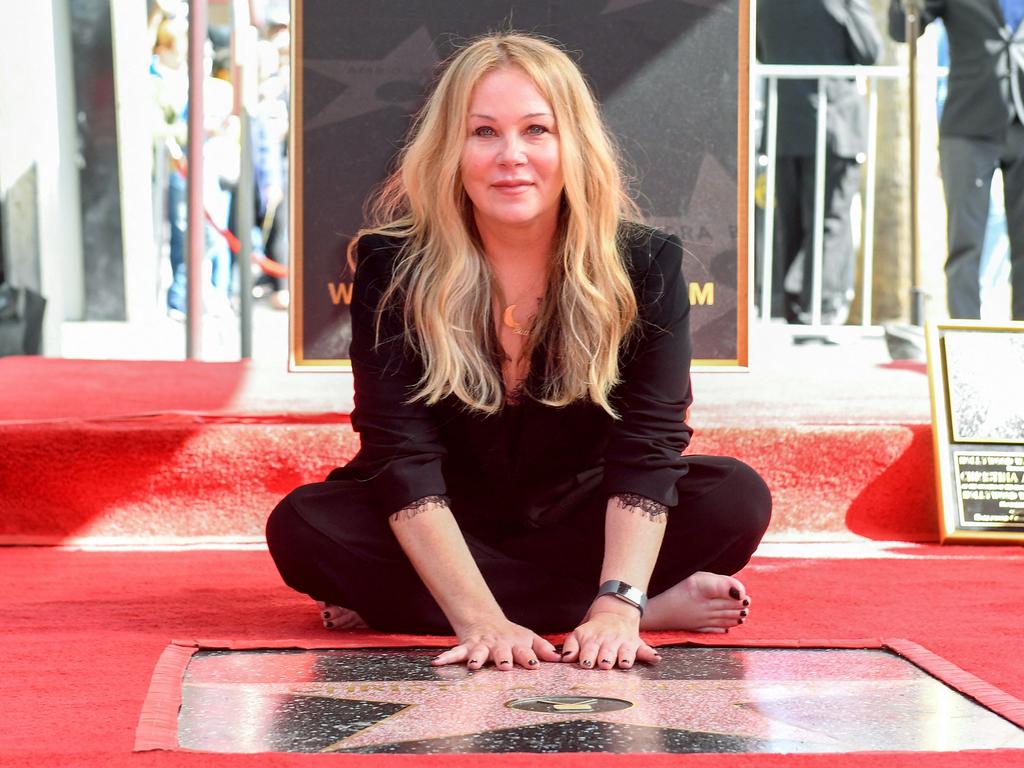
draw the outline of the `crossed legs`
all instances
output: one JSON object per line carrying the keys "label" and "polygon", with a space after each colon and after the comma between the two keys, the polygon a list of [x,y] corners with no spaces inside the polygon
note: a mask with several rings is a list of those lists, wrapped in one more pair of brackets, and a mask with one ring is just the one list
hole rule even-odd
{"label": "crossed legs", "polygon": [[[394,539],[384,515],[372,507],[365,487],[342,480],[302,486],[283,500],[273,512],[267,524],[268,547],[287,585],[322,602],[331,622],[352,627],[352,611],[373,628],[384,631],[450,634],[450,626]],[[641,628],[723,631],[744,621],[751,602],[742,584],[731,576],[745,566],[768,526],[771,502],[767,487],[754,471],[737,460],[720,457],[691,457],[690,473],[679,482],[680,504],[670,512],[665,536],[648,591],[651,597]],[[509,619],[540,632],[569,631],[582,619],[595,595],[603,553],[604,520],[597,504],[557,526],[518,532],[491,542],[467,533],[466,541],[484,577]]]}

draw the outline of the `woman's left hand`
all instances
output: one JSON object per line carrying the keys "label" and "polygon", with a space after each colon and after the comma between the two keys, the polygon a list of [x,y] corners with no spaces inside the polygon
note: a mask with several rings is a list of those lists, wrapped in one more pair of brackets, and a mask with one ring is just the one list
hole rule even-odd
{"label": "woman's left hand", "polygon": [[653,648],[642,641],[639,634],[640,614],[635,608],[611,596],[602,596],[595,601],[584,620],[563,642],[563,662],[576,662],[583,668],[611,669],[617,666],[622,669],[629,669],[638,661],[657,664],[661,657]]}

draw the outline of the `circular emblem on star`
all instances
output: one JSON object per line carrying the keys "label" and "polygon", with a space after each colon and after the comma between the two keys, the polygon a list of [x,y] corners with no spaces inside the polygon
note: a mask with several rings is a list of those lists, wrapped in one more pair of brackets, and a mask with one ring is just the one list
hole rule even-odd
{"label": "circular emblem on star", "polygon": [[560,714],[584,714],[608,712],[627,709],[632,707],[633,703],[627,700],[614,698],[598,697],[566,696],[546,696],[517,699],[506,702],[506,707],[519,710]]}

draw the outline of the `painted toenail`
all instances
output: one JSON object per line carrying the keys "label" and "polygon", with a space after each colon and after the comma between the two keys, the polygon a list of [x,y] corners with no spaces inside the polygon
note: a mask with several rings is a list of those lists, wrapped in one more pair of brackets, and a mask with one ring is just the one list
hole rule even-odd
{"label": "painted toenail", "polygon": [[537,665],[538,663],[537,659],[531,659],[527,661],[529,665]]}
{"label": "painted toenail", "polygon": [[328,628],[332,628],[334,627],[334,623],[333,621],[329,621],[325,623],[325,626]]}
{"label": "painted toenail", "polygon": [[750,605],[750,601],[749,598],[744,598],[742,605],[745,606],[745,607]]}
{"label": "painted toenail", "polygon": [[748,615],[748,611],[745,610],[741,610],[739,615],[742,617],[746,617]]}
{"label": "painted toenail", "polygon": [[742,597],[739,591],[736,587],[731,587],[729,591],[729,595],[734,599],[738,600]]}
{"label": "painted toenail", "polygon": [[611,662],[607,659],[602,659],[600,663],[605,664],[610,664]]}
{"label": "painted toenail", "polygon": [[503,665],[512,663],[508,660],[503,660],[499,663]]}
{"label": "painted toenail", "polygon": [[330,618],[330,612],[328,611],[323,611],[322,616],[325,620]]}
{"label": "painted toenail", "polygon": [[588,667],[592,665],[592,661],[588,660],[584,660],[580,663],[584,666]]}
{"label": "painted toenail", "polygon": [[564,651],[562,654],[563,657],[570,655],[571,655],[572,651]]}

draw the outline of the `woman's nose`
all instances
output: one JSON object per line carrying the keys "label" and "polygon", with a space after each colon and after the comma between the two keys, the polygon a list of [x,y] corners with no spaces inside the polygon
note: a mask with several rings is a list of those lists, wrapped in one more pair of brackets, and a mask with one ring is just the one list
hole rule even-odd
{"label": "woman's nose", "polygon": [[499,153],[498,162],[502,164],[513,165],[521,165],[526,163],[526,157],[523,145],[519,137],[514,134],[510,134],[503,142]]}

